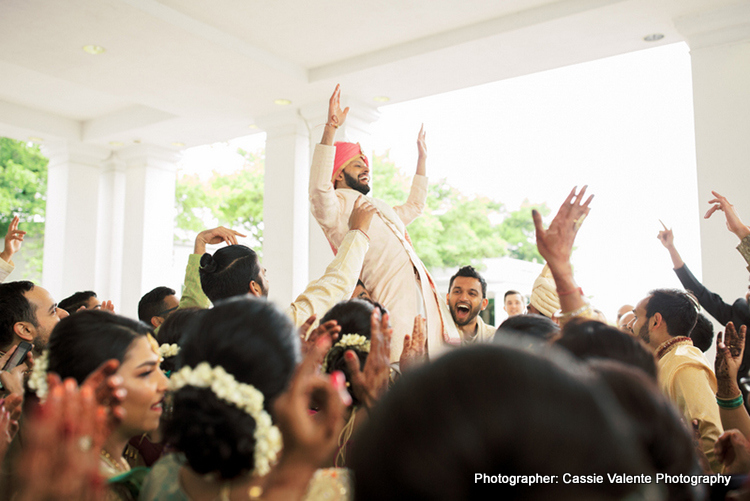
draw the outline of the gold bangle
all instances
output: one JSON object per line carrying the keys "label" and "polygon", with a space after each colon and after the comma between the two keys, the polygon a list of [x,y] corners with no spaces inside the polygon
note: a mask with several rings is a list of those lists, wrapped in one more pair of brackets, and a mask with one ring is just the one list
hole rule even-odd
{"label": "gold bangle", "polygon": [[336,129],[340,126],[331,123],[327,123],[324,125],[332,127]]}

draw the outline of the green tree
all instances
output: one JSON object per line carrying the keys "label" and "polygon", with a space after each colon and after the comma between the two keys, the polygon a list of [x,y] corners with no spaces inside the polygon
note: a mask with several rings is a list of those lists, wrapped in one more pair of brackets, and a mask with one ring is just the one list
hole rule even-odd
{"label": "green tree", "polygon": [[[427,203],[423,215],[408,226],[408,231],[416,251],[428,268],[443,268],[471,264],[480,267],[482,259],[507,256],[529,261],[544,262],[536,249],[533,222],[531,218],[531,208],[536,206],[545,216],[550,211],[544,204],[532,206],[526,202],[518,211],[507,212],[503,204],[485,197],[468,197],[442,180],[429,185]],[[373,155],[373,190],[375,195],[392,205],[404,204],[408,196],[411,181],[395,165],[386,155]]]}
{"label": "green tree", "polygon": [[[428,185],[428,197],[424,214],[408,226],[408,232],[418,254],[428,269],[450,267],[468,264],[481,266],[481,259],[506,256],[531,261],[542,262],[535,245],[531,208],[535,207],[545,215],[549,213],[547,206],[525,204],[518,211],[508,212],[502,203],[483,197],[468,197],[442,180]],[[239,150],[246,160],[243,168],[229,175],[222,175],[214,171],[205,182],[197,176],[178,176],[176,195],[178,229],[193,234],[211,226],[224,225],[252,236],[255,251],[261,252],[263,233],[263,181],[264,155],[262,151],[250,152]],[[394,207],[407,201],[411,178],[403,174],[386,154],[373,156],[373,194]]]}
{"label": "green tree", "polygon": [[14,215],[19,215],[21,221],[19,228],[28,232],[21,251],[26,267],[24,273],[16,278],[39,281],[41,277],[43,254],[44,228],[46,203],[48,159],[41,154],[39,146],[3,137],[0,141],[0,209],[0,235],[4,236]]}
{"label": "green tree", "polygon": [[199,232],[206,228],[221,225],[229,227],[247,235],[251,240],[251,246],[256,252],[261,253],[263,235],[264,151],[249,152],[239,149],[238,153],[245,158],[244,166],[236,172],[226,175],[213,171],[209,179],[203,182],[198,175],[184,175],[178,176],[176,188],[177,228],[192,234]]}

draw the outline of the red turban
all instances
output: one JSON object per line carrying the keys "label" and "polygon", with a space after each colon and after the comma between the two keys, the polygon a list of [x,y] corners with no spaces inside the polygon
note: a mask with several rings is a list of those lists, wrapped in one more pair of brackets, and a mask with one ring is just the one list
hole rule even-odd
{"label": "red turban", "polygon": [[360,157],[369,168],[369,163],[367,157],[362,152],[361,146],[357,143],[343,142],[336,142],[335,144],[336,150],[334,162],[334,167],[332,175],[332,181],[337,176],[338,172],[353,160]]}

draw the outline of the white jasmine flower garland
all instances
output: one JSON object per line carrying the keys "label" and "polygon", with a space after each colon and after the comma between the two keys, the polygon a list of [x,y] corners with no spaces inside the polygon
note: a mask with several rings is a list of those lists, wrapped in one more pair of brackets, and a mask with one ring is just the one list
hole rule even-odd
{"label": "white jasmine flower garland", "polygon": [[46,378],[49,361],[49,355],[48,350],[45,350],[36,360],[28,381],[28,386],[35,391],[38,398],[42,401],[46,399],[48,392],[48,387]]}
{"label": "white jasmine flower garland", "polygon": [[159,346],[159,350],[158,351],[159,355],[163,358],[173,357],[178,355],[180,348],[177,344],[166,344],[166,343]]}
{"label": "white jasmine flower garland", "polygon": [[256,423],[254,435],[255,441],[254,460],[255,468],[253,473],[264,477],[270,470],[271,464],[275,463],[278,454],[282,447],[281,433],[277,427],[272,424],[271,416],[263,409],[264,395],[252,385],[239,382],[221,367],[212,367],[206,362],[202,362],[194,368],[186,366],[171,375],[170,382],[170,389],[176,391],[186,386],[194,386],[200,388],[209,388],[220,399],[239,408],[254,418]]}
{"label": "white jasmine flower garland", "polygon": [[[329,354],[336,346],[356,348],[364,352],[369,353],[371,348],[371,342],[365,336],[357,334],[344,334],[340,339],[329,351]],[[322,365],[323,372],[327,371],[328,361],[328,356],[327,356]]]}

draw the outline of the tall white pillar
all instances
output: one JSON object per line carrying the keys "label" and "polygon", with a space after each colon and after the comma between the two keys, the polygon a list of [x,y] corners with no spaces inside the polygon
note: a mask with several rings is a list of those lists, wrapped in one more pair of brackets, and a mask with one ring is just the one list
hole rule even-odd
{"label": "tall white pillar", "polygon": [[43,284],[57,301],[77,291],[93,289],[96,283],[99,209],[99,180],[101,163],[112,154],[108,149],[68,142],[44,145],[44,153],[49,158],[43,270]]}
{"label": "tall white pillar", "polygon": [[[341,103],[343,108],[349,105],[350,111],[344,124],[337,130],[336,141],[354,142],[359,143],[371,162],[373,152],[371,126],[380,116],[376,108],[359,101],[345,101]],[[312,215],[308,210],[310,230],[309,235],[309,274],[311,280],[322,276],[326,268],[334,256],[330,246],[322,230]],[[323,126],[327,120],[328,102],[305,106],[301,111],[307,122],[313,127],[311,131],[310,157],[311,159],[315,144],[319,143],[323,133]]]}
{"label": "tall white pillar", "polygon": [[711,191],[715,190],[728,198],[735,206],[746,223],[750,223],[750,93],[750,5],[745,3],[676,20],[675,25],[686,39],[691,49],[694,102],[698,188],[701,212],[700,217],[703,281],[708,288],[718,293],[729,303],[744,294],[748,286],[748,276],[744,261],[734,249],[738,243],[736,237],[727,231],[722,213],[715,214],[710,220],[703,220],[702,215],[709,207],[706,202],[712,198]]}
{"label": "tall white pillar", "polygon": [[99,185],[99,220],[98,224],[96,284],[94,289],[101,300],[110,300],[114,302],[117,311],[121,312],[122,296],[123,241],[125,222],[125,205],[126,177],[125,162],[115,154],[103,162]]}
{"label": "tall white pillar", "polygon": [[[125,187],[124,194],[115,189],[115,195],[124,197],[124,213],[122,217],[124,228],[122,236],[122,282],[119,312],[137,318],[137,305],[142,295],[155,287],[168,283],[173,257],[176,164],[180,154],[168,149],[139,143],[119,151],[117,157],[124,168]],[[112,234],[112,241],[117,243],[118,235]],[[119,171],[112,174],[115,178],[120,175]],[[119,252],[113,245],[113,253]],[[116,260],[114,253],[111,259]]]}
{"label": "tall white pillar", "polygon": [[263,235],[263,253],[262,264],[266,269],[270,284],[269,298],[284,307],[303,291],[308,282],[308,249],[309,211],[308,194],[309,164],[309,135],[307,126],[296,110],[290,109],[277,114],[263,118],[256,123],[267,132],[264,184]]}

